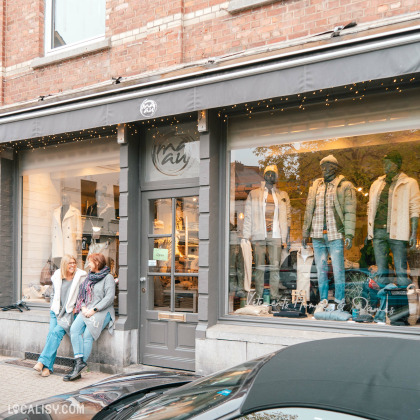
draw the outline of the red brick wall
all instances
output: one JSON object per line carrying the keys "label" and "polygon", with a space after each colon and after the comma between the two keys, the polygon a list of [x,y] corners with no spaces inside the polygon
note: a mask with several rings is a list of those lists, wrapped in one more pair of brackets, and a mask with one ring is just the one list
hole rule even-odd
{"label": "red brick wall", "polygon": [[109,80],[117,76],[133,76],[203,59],[241,51],[251,48],[294,39],[319,33],[345,23],[355,20],[359,23],[373,22],[393,16],[409,14],[420,10],[420,0],[286,0],[232,15],[227,12],[228,1],[214,0],[107,0],[106,36],[112,38],[112,49],[70,59],[66,61],[36,69],[30,67],[31,59],[43,56],[44,12],[44,0],[0,0],[0,20],[4,17],[1,49],[4,53],[2,61],[4,80],[2,91],[1,104],[6,105],[34,99],[40,96],[78,89]]}

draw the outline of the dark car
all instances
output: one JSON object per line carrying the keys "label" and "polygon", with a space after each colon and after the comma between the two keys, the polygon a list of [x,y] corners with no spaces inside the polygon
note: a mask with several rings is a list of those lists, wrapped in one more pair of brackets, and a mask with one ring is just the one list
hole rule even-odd
{"label": "dark car", "polygon": [[227,419],[338,420],[365,418],[369,419],[406,420],[420,419],[420,365],[417,360],[420,347],[420,342],[416,340],[378,337],[352,337],[308,342],[291,346],[277,352],[196,381],[144,402],[127,405],[117,416],[106,417],[115,420],[130,419],[134,420],[195,419]]}
{"label": "dark car", "polygon": [[[145,388],[137,394],[133,393],[106,404],[105,408],[95,413],[94,420],[136,420],[193,419],[200,420],[227,419],[266,420],[272,419],[289,420],[349,420],[353,419],[408,420],[420,419],[420,365],[417,360],[420,346],[420,341],[407,339],[378,337],[349,337],[314,341],[290,346],[268,355],[173,389],[163,387]],[[69,418],[63,415],[42,418]]]}
{"label": "dark car", "polygon": [[121,400],[123,408],[132,401],[141,401],[144,396],[159,395],[164,392],[196,380],[199,376],[188,372],[165,370],[157,370],[115,375],[104,380],[88,386],[77,391],[51,397],[19,407],[19,412],[12,414],[8,412],[0,414],[0,419],[21,420],[73,419],[82,420],[91,419],[99,413],[102,417],[117,411]]}

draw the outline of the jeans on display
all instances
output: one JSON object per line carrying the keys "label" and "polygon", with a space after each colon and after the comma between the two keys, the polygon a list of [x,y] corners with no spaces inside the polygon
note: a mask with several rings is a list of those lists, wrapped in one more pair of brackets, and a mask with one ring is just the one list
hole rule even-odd
{"label": "jeans on display", "polygon": [[244,290],[244,260],[241,249],[241,244],[229,244],[229,292],[240,292]]}
{"label": "jeans on display", "polygon": [[268,238],[265,240],[254,242],[254,256],[256,272],[255,273],[255,282],[256,298],[262,298],[264,286],[264,278],[266,267],[269,271],[270,297],[272,299],[279,299],[280,269],[282,250],[282,243],[281,239],[273,238]]}
{"label": "jeans on display", "polygon": [[38,360],[40,362],[52,372],[53,372],[53,367],[56,357],[57,351],[62,340],[66,332],[61,326],[57,324],[57,319],[55,313],[52,311],[50,311],[50,323],[49,330],[45,346]]}
{"label": "jeans on display", "polygon": [[393,280],[389,274],[388,260],[389,250],[391,250],[393,255],[395,271],[397,278],[397,282],[398,286],[406,286],[411,283],[407,275],[407,241],[393,240],[389,238],[389,234],[386,229],[374,229],[373,245],[376,263],[378,268],[377,277],[380,283],[385,285],[392,282]]}
{"label": "jeans on display", "polygon": [[344,255],[344,247],[342,238],[330,241],[329,242],[327,234],[324,234],[324,238],[312,238],[314,252],[314,256],[317,270],[320,299],[328,299],[329,282],[328,277],[328,255],[331,256],[334,278],[335,288],[335,301],[338,303],[344,303],[345,299],[345,278]]}
{"label": "jeans on display", "polygon": [[[86,362],[88,359],[92,350],[92,347],[94,339],[87,328],[85,322],[84,317],[78,315],[72,325],[70,332],[70,336],[74,354],[74,357],[83,357],[83,361]],[[102,330],[104,329],[111,319],[110,313],[108,312],[103,323]]]}

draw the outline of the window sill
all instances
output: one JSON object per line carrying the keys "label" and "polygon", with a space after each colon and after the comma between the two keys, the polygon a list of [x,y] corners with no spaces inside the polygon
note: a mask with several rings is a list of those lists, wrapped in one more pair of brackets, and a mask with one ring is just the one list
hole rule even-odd
{"label": "window sill", "polygon": [[228,12],[232,14],[244,11],[250,9],[274,3],[279,1],[281,0],[229,0]]}
{"label": "window sill", "polygon": [[57,53],[52,53],[44,57],[39,57],[32,60],[31,64],[31,68],[35,69],[58,63],[70,59],[75,58],[80,56],[97,52],[103,50],[111,48],[111,39],[107,37],[107,39],[99,41],[94,42],[87,45],[77,47],[64,51]]}
{"label": "window sill", "polygon": [[35,308],[28,311],[24,310],[24,313],[17,310],[0,311],[0,320],[19,321],[35,322],[44,323],[49,323],[50,317],[49,308],[45,308],[45,311],[39,308]]}

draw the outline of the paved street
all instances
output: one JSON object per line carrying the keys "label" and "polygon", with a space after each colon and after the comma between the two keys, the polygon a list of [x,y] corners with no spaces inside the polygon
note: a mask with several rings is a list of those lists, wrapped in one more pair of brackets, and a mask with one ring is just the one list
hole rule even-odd
{"label": "paved street", "polygon": [[63,374],[54,374],[47,377],[42,377],[30,367],[24,367],[6,363],[7,361],[18,360],[14,358],[0,356],[0,376],[1,380],[0,387],[0,413],[6,411],[15,404],[21,405],[50,396],[78,389],[103,379],[110,375],[98,372],[82,372],[82,379],[72,382],[63,382]]}

